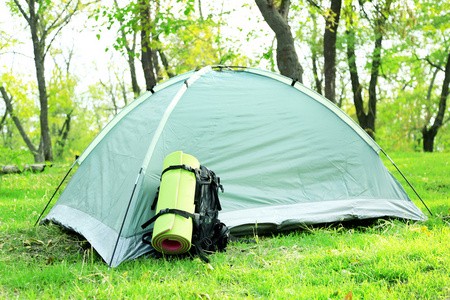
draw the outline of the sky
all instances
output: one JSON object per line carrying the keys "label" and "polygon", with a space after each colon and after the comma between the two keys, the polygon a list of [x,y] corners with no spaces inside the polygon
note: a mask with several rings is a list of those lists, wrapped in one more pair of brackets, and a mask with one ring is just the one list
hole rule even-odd
{"label": "sky", "polygon": [[[116,30],[107,31],[104,27],[99,33],[98,24],[94,19],[88,19],[86,14],[79,14],[73,18],[69,25],[65,27],[53,44],[54,48],[62,49],[66,53],[72,48],[74,52],[70,69],[71,73],[76,75],[79,81],[77,93],[81,95],[86,93],[89,86],[96,83],[101,79],[105,81],[109,80],[108,70],[111,64],[117,69],[125,69],[128,65],[124,57],[115,51],[104,52],[107,47],[111,49],[117,34]],[[227,26],[221,27],[221,35],[230,37],[231,41],[239,41],[240,51],[250,58],[260,58],[273,42],[274,34],[262,17],[260,12],[253,0],[242,0],[236,1],[223,0],[221,1],[202,1],[202,9],[204,17],[210,14],[215,15],[222,11],[231,13],[224,15]],[[20,41],[20,44],[16,45],[5,53],[0,52],[0,73],[13,71],[28,80],[35,80],[35,73],[31,40],[29,29],[24,19],[18,16],[12,17],[4,1],[0,1],[0,32],[5,32]],[[48,80],[54,63],[49,56],[46,60],[46,75]],[[142,72],[138,61],[135,62],[138,67],[138,79],[141,87],[145,86]],[[304,62],[307,58],[309,49],[298,49],[297,52]],[[270,67],[267,60],[262,60],[259,64],[251,66],[266,69]],[[0,100],[0,116],[4,111],[4,103]],[[253,32],[251,40],[244,39],[249,32]],[[108,4],[113,0],[101,0],[102,4]],[[126,0],[118,0],[119,4],[129,2]],[[130,77],[126,71],[121,71],[125,76]],[[308,84],[308,78],[304,78],[306,86]],[[166,0],[175,3],[178,0]],[[101,38],[96,38],[100,32]]]}
{"label": "sky", "polygon": [[[79,14],[62,31],[58,38],[54,42],[54,46],[66,52],[73,47],[74,55],[71,71],[78,75],[84,87],[100,78],[104,78],[108,69],[108,65],[112,60],[118,65],[127,66],[125,59],[113,51],[104,52],[107,47],[111,48],[116,36],[116,32],[104,29],[100,32],[95,27],[99,24],[92,19],[88,19],[85,14]],[[34,63],[30,33],[25,21],[18,17],[12,17],[4,1],[0,1],[0,32],[3,31],[22,42],[5,53],[0,53],[0,72],[11,70],[34,78]],[[256,21],[262,18],[253,1],[246,0],[244,1],[223,1],[224,10],[233,11],[229,16],[228,27],[222,28],[222,34],[237,38],[241,37],[253,28],[261,27],[269,33],[269,37],[263,36],[259,39],[251,41],[251,47],[241,47],[250,56],[260,55],[260,49],[266,47],[272,40],[272,33],[266,24]],[[210,4],[203,4],[203,14],[207,15],[213,11],[221,8],[215,7]],[[53,63],[50,58],[46,58],[46,69],[50,72]],[[101,39],[95,36],[100,33]],[[213,2],[216,6],[218,2]]]}

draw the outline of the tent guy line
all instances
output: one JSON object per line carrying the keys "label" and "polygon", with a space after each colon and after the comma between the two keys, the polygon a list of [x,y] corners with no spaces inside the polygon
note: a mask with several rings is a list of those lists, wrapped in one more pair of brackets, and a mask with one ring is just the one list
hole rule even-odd
{"label": "tent guy line", "polygon": [[396,169],[409,186],[413,191],[418,198],[427,210],[431,217],[433,215],[431,211],[425,202],[419,194],[414,187],[407,178],[397,165],[387,153],[381,148],[380,147],[381,152],[386,156],[391,163]]}

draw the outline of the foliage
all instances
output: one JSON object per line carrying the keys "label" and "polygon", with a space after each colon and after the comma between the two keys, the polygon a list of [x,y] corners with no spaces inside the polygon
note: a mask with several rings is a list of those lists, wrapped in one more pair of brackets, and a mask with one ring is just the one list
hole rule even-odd
{"label": "foliage", "polygon": [[[197,259],[155,259],[144,257],[124,263],[117,268],[110,269],[81,237],[62,231],[56,226],[32,226],[45,203],[69,166],[58,164],[40,174],[11,175],[0,177],[1,198],[0,205],[0,298],[50,299],[122,298],[177,299],[256,299],[429,299],[447,299],[450,295],[450,259],[448,255],[450,228],[450,194],[449,153],[393,153],[394,159],[428,204],[435,215],[425,222],[404,222],[392,220],[383,220],[366,224],[338,224],[330,226],[307,227],[287,233],[270,236],[255,236],[256,243],[232,242],[226,252],[212,255],[210,266]],[[388,165],[395,175],[395,167]]]}
{"label": "foliage", "polygon": [[[169,64],[171,67],[171,73],[178,74],[200,67],[208,65],[247,65],[249,60],[236,45],[239,45],[239,41],[227,36],[222,32],[228,28],[225,18],[232,12],[221,9],[213,14],[208,14],[205,18],[199,9],[194,8],[194,1],[189,1],[185,6],[181,6],[178,12],[171,7],[162,11],[157,25],[161,33],[162,48],[169,58]],[[209,5],[208,9],[214,9]]]}
{"label": "foliage", "polygon": [[[79,80],[69,73],[63,71],[61,66],[55,65],[52,75],[49,80],[47,89],[50,103],[50,112],[51,130],[56,142],[53,147],[60,151],[55,151],[61,155],[57,159],[64,159],[73,160],[75,155],[79,155],[93,138],[106,121],[102,119],[100,125],[92,127],[93,119],[95,115],[93,111],[88,109],[83,109],[82,99],[77,96],[75,90]],[[38,110],[39,112],[39,104],[34,101],[37,97],[34,93],[37,91],[35,81],[22,76],[16,75],[9,73],[3,73],[0,78],[0,82],[6,87],[13,98],[14,113],[21,121],[33,143],[38,146],[40,140]],[[6,155],[2,153],[0,164],[17,164],[21,157],[27,157],[30,155],[24,155],[25,145],[11,119],[7,118],[2,131],[2,147],[10,149],[12,155]],[[67,150],[65,153],[58,143],[63,128],[63,124],[68,114],[72,115],[71,127],[76,129],[69,132],[68,143],[63,147]],[[25,163],[31,163],[27,158]]]}
{"label": "foliage", "polygon": [[[442,67],[450,46],[450,5],[448,1],[416,0],[404,2],[392,1],[392,8],[383,32],[385,36],[377,90],[377,142],[387,150],[407,150],[422,151],[422,127],[432,124],[436,117],[443,76]],[[152,40],[149,44],[167,57],[167,68],[159,55],[158,80],[164,80],[171,76],[209,64],[224,64],[268,68],[276,71],[276,45],[272,32],[259,13],[254,0],[243,1],[237,4],[233,1],[212,2],[187,0],[151,1],[153,9],[151,13]],[[63,35],[54,22],[60,18],[58,11],[70,4],[72,9],[88,15],[84,1],[47,1],[38,1],[38,12],[45,12],[44,27],[50,28],[47,39],[54,46],[47,49],[46,72],[49,101],[49,121],[54,150],[60,161],[72,161],[112,117],[131,100],[132,95],[129,81],[123,70],[124,60],[103,68],[108,74],[97,80],[89,76],[90,64],[82,74],[65,64],[80,65],[76,52],[56,48]],[[345,24],[352,16],[356,37],[357,66],[364,98],[367,100],[371,66],[371,52],[375,38],[373,31],[376,6],[381,6],[386,0],[368,1],[345,0],[337,38],[337,73],[336,92],[339,106],[356,120],[346,56]],[[289,21],[301,63],[305,70],[305,84],[321,92],[324,77],[323,68],[323,35],[326,17],[332,17],[327,9],[329,1],[318,0],[314,1],[291,1]],[[92,17],[97,20],[98,37],[107,36],[107,31],[118,34],[108,50],[108,54],[118,53],[128,59],[128,53],[138,62],[140,58],[139,34],[141,29],[138,14],[137,1],[119,2],[117,6],[110,2],[94,2],[99,5]],[[1,68],[1,80],[13,97],[15,112],[19,117],[34,145],[40,145],[38,88],[31,75],[24,75],[25,68],[11,68],[9,60]],[[1,8],[9,8],[15,25],[9,29],[7,22],[0,22],[0,58],[11,57],[21,61],[24,55],[11,54],[28,45],[26,39],[14,31],[24,33],[27,29],[15,1],[7,0]],[[24,149],[24,144],[10,117],[6,116],[1,126],[1,147],[11,149],[11,155],[2,155],[3,164],[14,163],[21,159]],[[449,114],[450,108],[447,104],[446,116],[435,142],[435,150],[448,152],[450,148]],[[71,126],[65,144],[60,143],[64,125],[70,115]],[[4,105],[0,98],[0,122],[3,117]],[[87,31],[91,29],[84,25],[76,30]],[[138,79],[142,79],[142,71],[137,71]],[[275,1],[278,7],[282,1]]]}
{"label": "foliage", "polygon": [[[392,23],[391,39],[392,47],[385,52],[385,61],[383,65],[383,76],[395,87],[390,90],[391,94],[387,94],[382,105],[379,120],[383,133],[388,135],[397,134],[400,142],[396,145],[391,141],[387,141],[395,148],[422,150],[422,128],[432,124],[438,110],[440,93],[442,88],[443,74],[442,70],[445,66],[445,60],[450,50],[450,13],[450,6],[447,2],[437,3],[433,1],[416,1],[413,6],[397,4],[393,18],[397,21]],[[448,149],[448,123],[441,128],[440,133],[436,138],[435,145],[436,150],[441,151]],[[447,105],[447,121],[450,109]]]}
{"label": "foliage", "polygon": [[0,166],[9,165],[15,165],[19,167],[20,168],[22,168],[22,165],[26,164],[30,164],[34,162],[33,160],[33,156],[31,154],[27,149],[23,148],[12,149],[4,147],[0,147]]}
{"label": "foliage", "polygon": [[202,22],[193,24],[187,24],[179,28],[176,34],[171,34],[166,37],[168,44],[165,48],[167,54],[171,57],[172,72],[176,74],[180,74],[198,67],[209,65],[246,65],[246,59],[231,49],[222,49],[222,38],[220,35],[220,29],[216,25],[210,26],[215,22],[212,20],[206,20]]}
{"label": "foliage", "polygon": [[[170,74],[179,74],[203,66],[213,64],[225,64],[236,65],[247,64],[248,60],[245,56],[239,53],[239,49],[232,47],[236,41],[223,36],[221,32],[221,27],[226,25],[222,18],[229,12],[220,12],[216,15],[210,14],[204,17],[201,11],[202,7],[196,8],[195,1],[168,0],[155,3],[151,15],[151,22],[150,26],[152,37],[150,44],[152,48],[163,52],[168,59],[168,66],[164,66],[166,70],[161,69],[160,78],[166,78]],[[123,53],[131,50],[129,46],[137,33],[142,30],[142,26],[139,22],[139,2],[131,2],[127,5],[122,7],[116,7],[103,6],[94,17],[98,20],[105,20],[108,30],[117,30],[117,37],[113,46],[114,49]],[[139,51],[135,50],[132,55],[139,58]],[[101,38],[101,32],[97,36]]]}
{"label": "foliage", "polygon": [[[6,72],[0,75],[0,85],[2,85],[12,97],[13,113],[20,119],[22,124],[31,140],[35,145],[39,144],[40,135],[39,128],[39,111],[37,103],[32,99],[36,99],[36,92],[37,88],[35,82],[24,76],[14,76],[12,73]],[[3,147],[8,147],[12,149],[16,149],[25,146],[14,124],[10,118],[7,118],[2,131],[2,141]]]}

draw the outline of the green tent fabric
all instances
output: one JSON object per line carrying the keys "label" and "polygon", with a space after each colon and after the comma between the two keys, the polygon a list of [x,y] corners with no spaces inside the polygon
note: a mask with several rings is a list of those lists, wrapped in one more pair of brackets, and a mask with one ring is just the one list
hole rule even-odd
{"label": "green tent fabric", "polygon": [[253,232],[256,223],[258,229],[275,231],[294,228],[302,224],[313,224],[348,220],[387,217],[421,220],[427,219],[410,199],[402,187],[384,166],[379,156],[381,149],[352,119],[325,98],[292,79],[273,73],[256,69],[235,69],[206,67],[173,78],[145,93],[122,110],[100,133],[77,160],[78,168],[56,203],[44,220],[54,222],[82,234],[92,245],[107,263],[114,267],[126,260],[135,258],[149,251],[149,246],[141,242],[143,231],[140,226],[156,213],[150,209],[158,187],[163,160],[170,153],[178,150],[194,155],[202,164],[215,171],[221,178],[225,191],[220,197],[223,209],[218,217],[236,234]]}

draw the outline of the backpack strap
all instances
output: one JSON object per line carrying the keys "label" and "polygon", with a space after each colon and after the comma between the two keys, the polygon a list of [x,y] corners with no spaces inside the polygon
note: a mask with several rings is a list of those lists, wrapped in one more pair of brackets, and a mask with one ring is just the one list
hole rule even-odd
{"label": "backpack strap", "polygon": [[157,203],[159,195],[160,187],[161,186],[158,186],[157,191],[155,197],[151,206],[151,210],[155,210],[156,208]]}
{"label": "backpack strap", "polygon": [[213,195],[213,201],[214,203],[212,207],[218,211],[222,210],[221,204],[220,203],[218,194],[219,190],[220,189],[222,193],[224,192],[224,188],[220,182],[220,177],[219,177],[211,170],[203,166],[201,166],[197,174],[197,184],[201,186],[204,185],[210,185],[211,187],[211,191]]}
{"label": "backpack strap", "polygon": [[142,242],[149,245],[153,245],[151,243],[152,233],[153,235],[153,230],[150,230],[152,231],[143,234],[142,238]]}
{"label": "backpack strap", "polygon": [[[194,173],[196,177],[197,180],[199,176],[199,170],[191,167],[187,165],[183,164],[181,165],[172,165],[163,170],[160,177],[160,180],[162,180],[162,176],[168,171],[172,170],[183,169],[190,172]],[[154,199],[151,206],[151,210],[155,210],[157,205],[160,188],[160,185],[157,189],[157,191]]]}
{"label": "backpack strap", "polygon": [[210,261],[205,250],[201,247],[199,242],[191,244],[194,246],[195,252],[202,261],[206,263],[210,263]]}
{"label": "backpack strap", "polygon": [[160,210],[155,216],[154,216],[149,220],[140,226],[144,229],[154,222],[156,221],[156,219],[162,215],[167,214],[173,214],[181,216],[187,219],[191,217],[194,221],[195,222],[198,218],[199,217],[195,214],[189,213],[189,212],[177,209],[173,209],[168,208]]}
{"label": "backpack strap", "polygon": [[180,169],[184,169],[185,170],[193,173],[196,174],[198,173],[198,169],[196,169],[184,164],[180,165],[172,165],[163,170],[161,174],[161,179],[165,172],[172,170]]}

